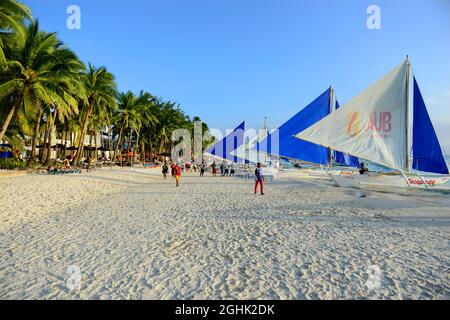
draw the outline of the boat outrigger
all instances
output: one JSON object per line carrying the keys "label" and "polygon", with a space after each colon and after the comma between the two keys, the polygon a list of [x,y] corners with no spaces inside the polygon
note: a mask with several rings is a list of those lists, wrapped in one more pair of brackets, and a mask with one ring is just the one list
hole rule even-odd
{"label": "boat outrigger", "polygon": [[[348,153],[353,155],[395,170],[390,173],[364,174],[360,175],[345,175],[330,173],[330,176],[338,186],[347,187],[399,187],[450,190],[450,188],[442,186],[450,181],[449,172],[437,137],[416,80],[413,75],[413,118],[411,127],[409,119],[410,108],[409,104],[410,70],[410,62],[408,57],[403,62],[346,104],[340,108],[304,130],[296,134],[296,138],[313,143],[341,152]],[[412,144],[410,150],[410,139]]]}

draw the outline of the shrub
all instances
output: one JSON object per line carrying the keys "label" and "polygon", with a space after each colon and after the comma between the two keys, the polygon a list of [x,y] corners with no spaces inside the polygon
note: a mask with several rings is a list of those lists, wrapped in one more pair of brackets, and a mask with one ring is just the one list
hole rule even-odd
{"label": "shrub", "polygon": [[21,169],[25,167],[26,163],[22,161],[13,159],[11,158],[1,158],[0,161],[0,169],[5,169],[10,170]]}

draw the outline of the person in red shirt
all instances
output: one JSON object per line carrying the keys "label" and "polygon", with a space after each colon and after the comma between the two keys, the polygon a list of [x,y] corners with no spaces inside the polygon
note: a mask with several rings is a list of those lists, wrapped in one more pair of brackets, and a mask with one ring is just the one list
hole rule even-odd
{"label": "person in red shirt", "polygon": [[264,177],[262,174],[262,172],[261,163],[257,163],[257,166],[255,170],[255,179],[254,194],[257,194],[258,183],[260,186],[261,195],[264,195]]}
{"label": "person in red shirt", "polygon": [[176,164],[174,168],[174,172],[176,181],[176,187],[180,186],[179,185],[181,173],[182,169],[181,171],[181,166],[178,164]]}
{"label": "person in red shirt", "polygon": [[174,162],[172,162],[170,167],[171,169],[171,175],[173,179],[175,176],[175,171],[176,163]]}

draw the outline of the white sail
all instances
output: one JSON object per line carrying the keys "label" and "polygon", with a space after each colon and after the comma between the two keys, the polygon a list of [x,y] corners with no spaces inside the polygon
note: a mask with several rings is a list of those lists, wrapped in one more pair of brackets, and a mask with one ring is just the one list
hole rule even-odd
{"label": "white sail", "polygon": [[296,138],[304,140],[381,164],[394,169],[403,170],[407,168],[406,152],[407,134],[406,130],[407,122],[407,95],[406,82],[408,61],[406,60],[396,67],[342,107],[300,133],[296,134]]}

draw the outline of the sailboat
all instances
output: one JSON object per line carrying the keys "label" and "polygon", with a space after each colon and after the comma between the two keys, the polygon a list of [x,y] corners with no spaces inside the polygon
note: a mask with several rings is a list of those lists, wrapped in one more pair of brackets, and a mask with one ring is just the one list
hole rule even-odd
{"label": "sailboat", "polygon": [[237,155],[236,150],[244,143],[244,139],[245,121],[243,121],[230,133],[221,140],[206,150],[205,154],[212,157],[216,159],[223,160],[231,161],[235,163],[243,162],[244,160]]}
{"label": "sailboat", "polygon": [[[339,108],[339,104],[335,98],[333,87],[330,87],[317,98],[280,126],[259,144],[259,152],[266,152],[287,159],[291,162],[299,161],[303,164],[309,164],[329,167],[326,172],[341,172],[344,170],[331,167],[337,164],[348,167],[357,167],[359,163],[357,158],[340,152],[334,152],[329,148],[303,140],[296,139],[293,135],[304,129],[308,128]],[[303,172],[307,175],[322,175],[326,171],[304,169]],[[345,169],[345,172],[349,174],[354,172]]]}
{"label": "sailboat", "polygon": [[259,162],[267,166],[270,162],[270,158],[268,154],[263,152],[260,152],[259,148],[260,142],[264,140],[268,135],[268,131],[266,127],[264,127],[253,137],[251,139],[247,136],[244,137],[244,143],[236,149],[236,155],[240,158],[245,159],[245,164],[255,164]]}
{"label": "sailboat", "polygon": [[[442,185],[447,183],[450,178],[448,169],[443,156],[441,148],[416,80],[413,75],[413,112],[412,131],[409,121],[410,105],[409,101],[410,73],[411,66],[408,56],[404,61],[339,109],[302,131],[296,134],[295,138],[317,144],[337,151],[351,154],[394,170],[394,173],[385,173],[354,175],[329,174],[338,186],[347,187],[364,187],[368,186],[381,187],[405,187],[412,188],[445,189]],[[413,140],[411,151],[409,140]]]}
{"label": "sailboat", "polygon": [[242,145],[235,150],[236,154],[241,158],[245,159],[245,164],[251,164],[255,165],[258,163],[262,163],[262,171],[263,175],[267,176],[272,178],[272,179],[276,177],[279,171],[279,162],[269,153],[261,151],[261,142],[265,140],[269,135],[269,130],[267,126],[267,118],[265,117],[263,129],[260,129],[256,135],[252,139],[247,141]]}

